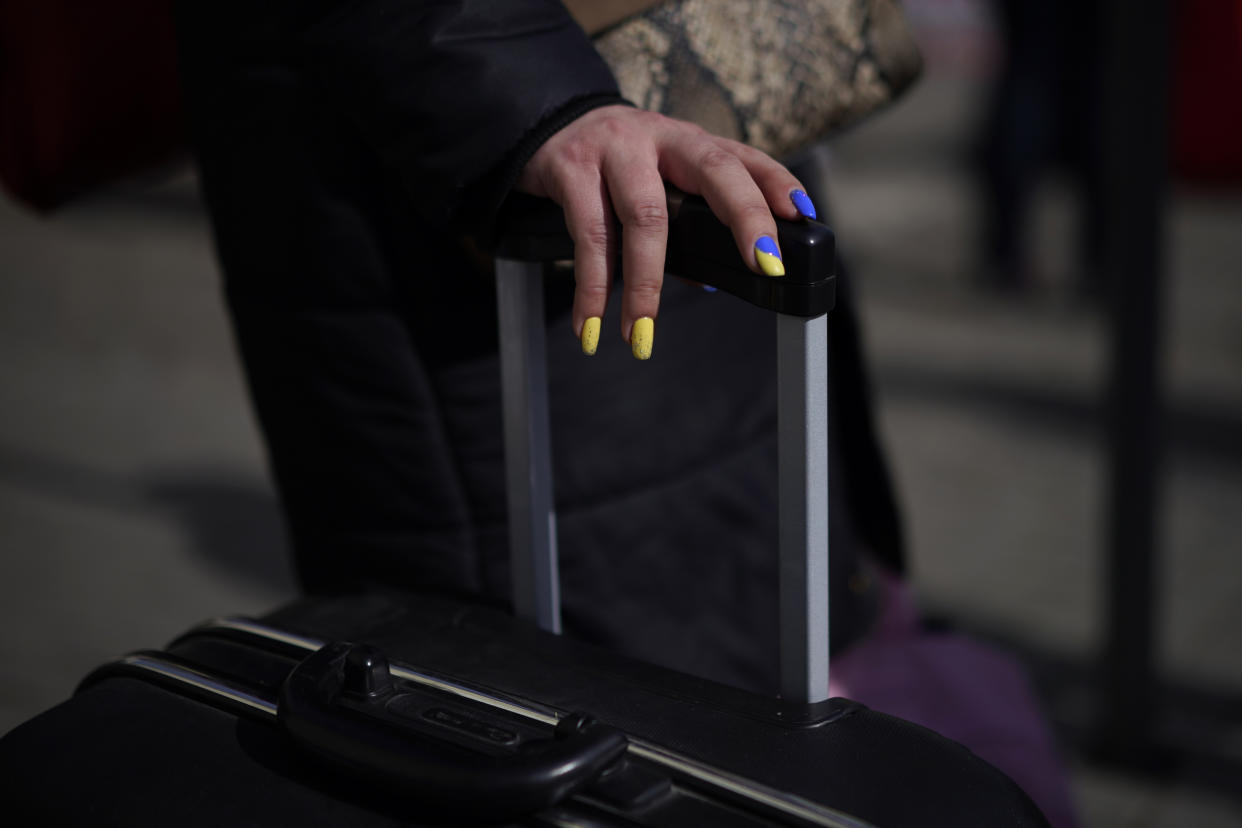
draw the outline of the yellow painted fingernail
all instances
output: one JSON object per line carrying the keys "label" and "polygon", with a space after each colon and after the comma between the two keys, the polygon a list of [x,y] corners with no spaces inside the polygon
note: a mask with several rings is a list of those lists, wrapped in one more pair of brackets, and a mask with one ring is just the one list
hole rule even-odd
{"label": "yellow painted fingernail", "polygon": [[586,318],[581,331],[581,344],[583,353],[589,356],[596,354],[598,345],[601,323],[601,318],[597,316]]}
{"label": "yellow painted fingernail", "polygon": [[779,249],[772,238],[766,235],[760,237],[754,247],[757,264],[766,275],[775,277],[785,275],[785,269],[781,258]]}
{"label": "yellow painted fingernail", "polygon": [[641,317],[634,322],[631,333],[631,343],[633,356],[640,360],[645,360],[650,358],[652,352],[654,325],[652,317]]}

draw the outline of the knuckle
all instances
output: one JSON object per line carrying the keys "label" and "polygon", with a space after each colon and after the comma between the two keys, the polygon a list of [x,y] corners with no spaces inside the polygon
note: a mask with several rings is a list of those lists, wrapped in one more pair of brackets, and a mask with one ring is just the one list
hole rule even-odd
{"label": "knuckle", "polygon": [[647,128],[661,127],[671,122],[673,120],[660,113],[650,110],[634,109],[629,111],[633,122]]}
{"label": "knuckle", "polygon": [[628,139],[635,132],[635,120],[630,112],[623,113],[610,113],[601,117],[593,124],[591,132],[595,140],[611,143]]}
{"label": "knuckle", "polygon": [[594,162],[598,154],[596,144],[584,136],[578,136],[564,140],[559,147],[559,160],[565,167],[580,167]]}
{"label": "knuckle", "polygon": [[755,163],[776,169],[785,170],[784,166],[767,154],[756,148],[740,142],[735,141],[731,141],[730,146],[731,150],[743,158],[749,159]]}
{"label": "knuckle", "polygon": [[650,199],[642,199],[628,205],[624,213],[623,222],[626,226],[640,230],[656,230],[661,229],[668,223],[668,212],[666,204],[662,200]]}
{"label": "knuckle", "polygon": [[608,287],[606,282],[602,280],[596,281],[578,282],[575,289],[576,298],[580,301],[585,301],[589,306],[593,306],[603,303],[606,299],[609,292]]}
{"label": "knuckle", "polygon": [[666,122],[680,132],[678,137],[691,139],[708,141],[714,144],[715,138],[706,129],[694,122],[670,119],[666,119]]}
{"label": "knuckle", "polygon": [[733,169],[740,163],[738,158],[732,153],[721,147],[713,145],[702,151],[697,162],[703,170],[710,173]]}
{"label": "knuckle", "polygon": [[601,219],[586,222],[578,228],[575,237],[576,243],[584,246],[593,251],[602,251],[608,249],[611,239],[611,234],[609,224]]}
{"label": "knuckle", "polygon": [[658,301],[662,287],[658,280],[636,280],[629,285],[628,293],[631,303],[637,303],[640,307],[649,305]]}

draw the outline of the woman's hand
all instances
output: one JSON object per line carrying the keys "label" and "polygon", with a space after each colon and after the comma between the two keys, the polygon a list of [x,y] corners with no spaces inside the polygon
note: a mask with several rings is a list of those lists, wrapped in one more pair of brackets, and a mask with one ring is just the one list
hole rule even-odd
{"label": "woman's hand", "polygon": [[[552,136],[526,164],[516,186],[524,192],[552,199],[562,206],[575,249],[575,294],[572,325],[587,354],[594,353],[612,279],[617,247],[621,245],[624,282],[620,331],[638,359],[649,358],[662,283],[669,220],[664,181],[688,193],[702,195],[716,216],[730,227],[742,257],[754,271],[776,278],[785,273],[776,242],[775,215],[786,219],[815,218],[814,209],[798,181],[779,163],[759,151],[738,142],[714,136],[693,124],[621,105],[593,109]],[[617,238],[615,216],[622,230]]]}

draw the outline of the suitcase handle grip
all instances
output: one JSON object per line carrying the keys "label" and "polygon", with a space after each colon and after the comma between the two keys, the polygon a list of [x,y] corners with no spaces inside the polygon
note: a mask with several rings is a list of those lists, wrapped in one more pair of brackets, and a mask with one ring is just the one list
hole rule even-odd
{"label": "suitcase handle grip", "polygon": [[[813,221],[776,220],[786,275],[778,278],[753,273],[739,255],[730,229],[716,218],[703,198],[668,188],[669,232],[665,264],[665,272],[715,287],[767,310],[799,317],[816,317],[832,310],[835,300],[835,235],[826,225]],[[573,247],[560,206],[549,200],[514,192],[506,202],[499,223],[500,230],[493,251],[498,258],[529,262],[545,262],[572,259]]]}
{"label": "suitcase handle grip", "polygon": [[[375,647],[332,642],[305,659],[290,673],[280,691],[277,714],[282,729],[295,743],[332,767],[410,798],[420,810],[444,822],[512,821],[555,805],[601,775],[623,755],[628,743],[623,733],[577,713],[560,720],[551,739],[524,739],[515,751],[495,749],[513,732],[467,713],[445,711],[420,693],[390,677],[387,660]],[[447,717],[452,721],[449,730],[460,738],[437,738],[436,722]],[[480,750],[466,747],[473,737],[479,741]],[[404,698],[418,704],[401,704]]]}

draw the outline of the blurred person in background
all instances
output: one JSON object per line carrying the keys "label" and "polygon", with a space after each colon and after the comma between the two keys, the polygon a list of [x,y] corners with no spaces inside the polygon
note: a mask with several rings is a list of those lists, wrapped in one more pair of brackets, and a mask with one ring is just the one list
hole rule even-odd
{"label": "blurred person in background", "polygon": [[1032,205],[1042,181],[1051,169],[1061,170],[1074,185],[1079,204],[1075,284],[1088,300],[1103,299],[1102,268],[1104,217],[1101,132],[1103,4],[1098,0],[992,0],[1002,46],[1001,73],[990,96],[974,155],[981,193],[981,269],[977,282],[982,288],[1000,293],[1027,294],[1039,283],[1036,258],[1030,246]]}

